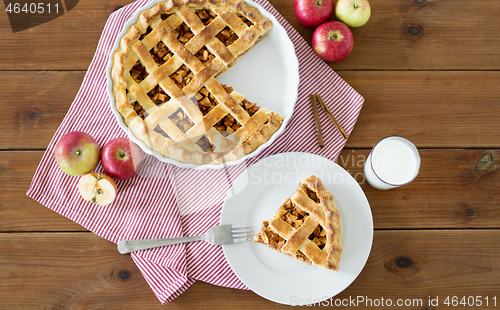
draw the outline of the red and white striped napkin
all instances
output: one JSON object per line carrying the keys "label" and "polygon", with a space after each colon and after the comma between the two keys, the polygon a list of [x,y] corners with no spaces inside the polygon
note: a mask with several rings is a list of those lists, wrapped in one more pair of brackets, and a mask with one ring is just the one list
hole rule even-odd
{"label": "red and white striped napkin", "polygon": [[[78,177],[68,176],[59,169],[53,155],[56,144],[65,133],[78,130],[86,132],[93,136],[101,146],[113,138],[125,136],[110,109],[106,89],[106,67],[112,47],[125,22],[149,0],[139,0],[111,14],[98,45],[97,50],[78,93],[72,105],[49,145],[34,176],[27,195],[56,212],[72,220],[100,236],[115,243],[123,239],[156,238],[176,237],[201,234],[219,223],[220,214],[224,198],[234,179],[250,164],[273,154],[292,151],[313,153],[335,160],[346,143],[325,113],[319,113],[325,142],[323,149],[318,147],[315,125],[309,94],[320,94],[346,132],[350,135],[365,100],[321,60],[317,57],[308,44],[272,6],[267,0],[254,0],[276,17],[286,30],[294,45],[299,60],[301,85],[294,114],[284,133],[270,146],[256,157],[237,166],[219,170],[182,169],[159,161],[151,155],[147,157],[141,174],[131,179],[117,182],[119,193],[114,203],[104,208],[82,200],[77,190]],[[162,304],[171,301],[197,280],[231,288],[248,289],[233,273],[224,257],[221,247],[202,242],[191,243],[135,252],[130,255]],[[95,170],[103,171],[100,165]]]}

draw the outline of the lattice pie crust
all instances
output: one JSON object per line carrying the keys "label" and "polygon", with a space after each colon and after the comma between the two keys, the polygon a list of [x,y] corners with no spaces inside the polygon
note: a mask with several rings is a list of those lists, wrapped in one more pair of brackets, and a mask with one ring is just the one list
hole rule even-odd
{"label": "lattice pie crust", "polygon": [[278,113],[259,107],[228,86],[220,84],[216,77],[232,65],[271,30],[273,24],[257,10],[238,0],[169,0],[158,4],[140,14],[137,22],[131,26],[121,39],[119,47],[114,54],[112,67],[113,93],[118,111],[133,134],[149,148],[168,158],[195,164],[216,164],[237,159],[252,152],[268,140],[281,126],[283,119]]}
{"label": "lattice pie crust", "polygon": [[262,229],[254,238],[255,242],[262,243],[278,251],[296,258],[307,263],[338,271],[342,251],[341,240],[340,214],[334,203],[333,197],[320,179],[312,175],[306,178],[295,192],[277,211],[271,221],[264,221]]}

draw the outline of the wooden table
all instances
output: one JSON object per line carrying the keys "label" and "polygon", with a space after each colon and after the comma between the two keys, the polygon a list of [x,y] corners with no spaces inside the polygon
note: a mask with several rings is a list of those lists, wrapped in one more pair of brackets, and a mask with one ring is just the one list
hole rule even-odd
{"label": "wooden table", "polygon": [[[341,301],[361,297],[414,303],[409,307],[392,307],[396,309],[436,309],[428,300],[439,298],[439,308],[447,308],[444,302],[448,296],[451,305],[456,295],[458,306],[449,309],[494,309],[493,299],[500,308],[500,119],[500,20],[496,12],[500,11],[500,0],[472,0],[370,0],[373,15],[366,26],[353,30],[355,44],[352,52],[344,61],[329,64],[343,78],[366,98],[360,117],[339,161],[361,183],[371,205],[375,226],[373,248],[365,268],[351,286],[335,297]],[[249,291],[229,289],[198,282],[165,307],[160,304],[128,255],[120,255],[114,245],[28,198],[25,193],[45,149],[75,97],[91,59],[108,16],[117,6],[129,4],[129,0],[81,0],[72,11],[48,23],[22,32],[12,34],[3,3],[0,12],[0,91],[3,114],[0,128],[0,309],[108,309],[247,308],[286,308],[266,300]],[[410,185],[389,191],[376,191],[364,182],[362,161],[376,141],[388,135],[401,135],[413,141],[420,149],[422,163],[419,177]],[[293,0],[271,0],[278,11],[310,42],[313,30],[302,27],[294,17]],[[472,298],[482,300],[482,307],[460,305],[463,296]],[[372,308],[363,303],[351,308]]]}

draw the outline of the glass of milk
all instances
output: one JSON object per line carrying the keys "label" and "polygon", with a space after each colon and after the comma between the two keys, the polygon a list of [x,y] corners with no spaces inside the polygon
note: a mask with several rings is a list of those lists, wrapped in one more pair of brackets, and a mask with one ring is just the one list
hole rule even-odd
{"label": "glass of milk", "polygon": [[397,136],[390,136],[379,141],[372,149],[365,163],[364,168],[365,177],[368,183],[373,187],[380,190],[386,190],[398,187],[409,183],[415,179],[419,172],[420,164],[420,156],[418,151],[414,144],[405,138]]}

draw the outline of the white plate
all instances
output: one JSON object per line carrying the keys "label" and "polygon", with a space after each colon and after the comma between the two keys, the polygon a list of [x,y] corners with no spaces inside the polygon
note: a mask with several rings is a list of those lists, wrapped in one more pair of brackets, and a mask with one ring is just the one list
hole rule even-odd
{"label": "white plate", "polygon": [[254,233],[259,232],[263,221],[270,220],[276,211],[293,192],[304,178],[312,174],[320,178],[334,197],[335,203],[341,214],[342,242],[343,251],[338,272],[308,265],[293,258],[278,252],[262,244],[251,242],[224,245],[223,250],[231,268],[243,283],[256,293],[263,297],[275,302],[291,305],[301,305],[323,301],[338,294],[352,283],[362,270],[368,258],[371,249],[373,237],[373,222],[370,206],[361,188],[352,176],[337,164],[320,156],[304,153],[285,153],[269,157],[250,167],[236,179],[223,206],[221,217],[221,224],[243,224],[252,225]]}
{"label": "white plate", "polygon": [[251,6],[258,8],[263,15],[273,22],[273,27],[267,37],[257,44],[252,50],[247,53],[232,67],[222,74],[218,79],[221,83],[226,84],[245,96],[250,101],[256,103],[260,106],[279,113],[284,117],[283,124],[271,138],[253,152],[237,161],[228,162],[224,165],[197,165],[189,163],[184,163],[164,157],[158,153],[147,148],[145,144],[136,138],[125,124],[122,117],[116,109],[115,102],[112,92],[112,83],[111,76],[112,56],[119,45],[120,38],[125,34],[129,27],[137,21],[139,14],[162,1],[154,0],[136,12],[126,23],[122,31],[118,36],[109,58],[107,73],[108,82],[107,89],[111,108],[121,128],[126,132],[130,139],[140,146],[145,152],[156,157],[160,160],[184,168],[199,168],[203,169],[210,168],[218,169],[228,165],[238,164],[249,158],[257,155],[268,146],[280,135],[284,132],[285,128],[293,113],[298,94],[299,78],[299,66],[294,47],[285,30],[273,15],[268,12],[261,6],[249,0],[245,1]]}

